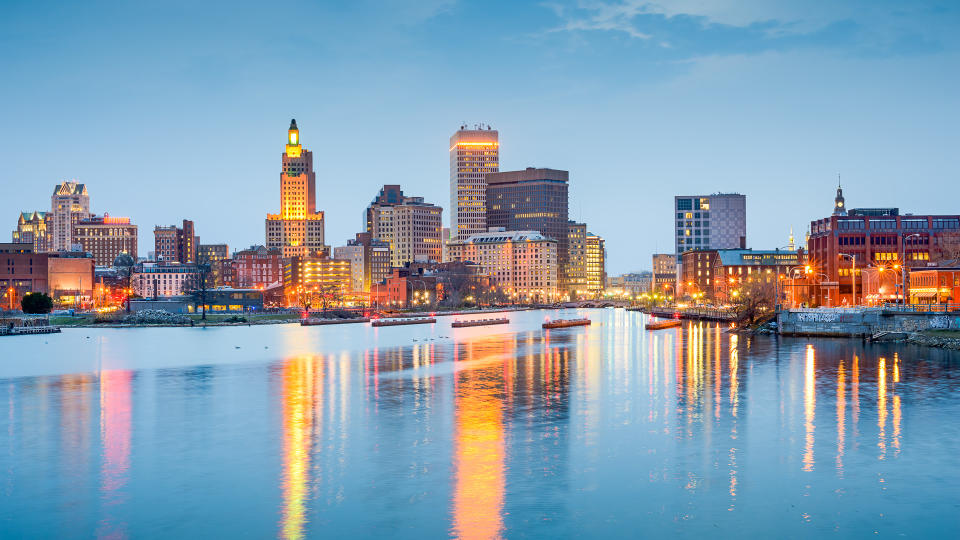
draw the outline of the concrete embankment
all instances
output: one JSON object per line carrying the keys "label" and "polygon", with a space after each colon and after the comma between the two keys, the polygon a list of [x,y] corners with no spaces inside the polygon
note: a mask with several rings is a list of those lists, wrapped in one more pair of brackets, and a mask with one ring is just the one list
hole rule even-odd
{"label": "concrete embankment", "polygon": [[782,310],[778,315],[778,332],[783,335],[806,336],[869,337],[882,332],[903,333],[912,333],[930,330],[953,330],[960,329],[960,313],[912,312],[878,308],[833,308]]}
{"label": "concrete embankment", "polygon": [[922,333],[912,333],[906,340],[906,342],[919,345],[956,350],[960,350],[960,337],[954,337],[938,336],[934,334]]}

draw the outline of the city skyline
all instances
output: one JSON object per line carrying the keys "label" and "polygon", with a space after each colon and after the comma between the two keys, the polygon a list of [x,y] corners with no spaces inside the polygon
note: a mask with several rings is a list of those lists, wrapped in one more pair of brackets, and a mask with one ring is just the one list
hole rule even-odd
{"label": "city skyline", "polygon": [[[19,84],[0,89],[7,128],[0,137],[0,184],[17,186],[17,196],[0,199],[0,212],[13,230],[19,212],[45,211],[51,186],[72,178],[89,186],[92,212],[126,214],[145,230],[191,216],[207,241],[245,247],[262,237],[262,216],[275,210],[276,149],[285,118],[298,118],[317,161],[317,207],[326,212],[326,244],[342,245],[357,232],[356,215],[376,188],[389,181],[444,207],[449,198],[448,137],[460,124],[488,123],[500,132],[500,170],[548,167],[572,172],[570,216],[606,238],[611,275],[647,268],[650,253],[671,251],[672,236],[665,205],[678,193],[739,192],[749,196],[748,247],[764,249],[785,243],[791,225],[800,239],[811,220],[830,214],[838,171],[851,207],[899,206],[906,212],[947,214],[955,194],[958,99],[954,92],[958,54],[956,8],[929,1],[894,11],[894,3],[819,4],[803,11],[791,2],[666,9],[660,2],[623,3],[619,9],[530,6],[516,9],[513,22],[500,29],[478,4],[442,2],[409,10],[387,4],[372,17],[364,8],[303,7],[303,16],[337,29],[325,37],[288,35],[270,10],[232,14],[228,25],[206,25],[209,14],[183,7],[195,20],[180,22],[172,8],[125,7],[113,13],[117,32],[95,40],[86,33],[104,24],[105,12],[61,5],[42,18],[28,5],[12,7],[0,30],[9,54],[0,64]],[[458,54],[485,49],[502,74],[479,85],[434,84],[458,80]],[[295,66],[304,55],[312,60],[298,85],[309,90],[310,99],[292,103],[285,85],[262,83]],[[481,43],[464,43],[451,51],[436,45],[477,20],[490,31]],[[651,215],[641,238],[617,216]],[[36,126],[43,125],[44,166],[36,166]],[[154,49],[136,37],[145,31],[172,47]],[[233,56],[240,44],[256,53],[244,61]],[[375,159],[368,159],[371,138],[382,139]],[[139,252],[149,252],[150,238],[142,237]],[[386,39],[398,39],[393,48],[380,47]],[[71,61],[86,59],[81,73]],[[210,32],[188,32],[198,24]]]}

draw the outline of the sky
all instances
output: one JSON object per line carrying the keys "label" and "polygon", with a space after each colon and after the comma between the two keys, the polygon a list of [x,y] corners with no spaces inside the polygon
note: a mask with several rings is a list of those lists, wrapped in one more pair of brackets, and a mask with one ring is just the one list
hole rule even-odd
{"label": "sky", "polygon": [[449,136],[462,124],[487,123],[500,131],[501,171],[534,166],[570,170],[570,215],[606,239],[609,275],[649,269],[651,253],[673,251],[673,196],[720,192],[747,194],[748,247],[768,249],[785,245],[791,225],[800,239],[811,221],[831,214],[839,174],[849,207],[895,206],[912,213],[960,213],[960,4],[954,1],[702,0],[547,1],[543,2],[445,0],[321,2],[166,1],[162,2],[47,2],[0,0],[0,220],[13,232],[19,211],[48,210],[54,185],[73,178],[88,185],[93,212],[130,217],[140,226],[139,255],[152,251],[153,227],[193,219],[202,243],[228,243],[231,250],[264,243],[264,214],[278,211],[281,156],[290,119],[297,118],[303,145],[314,153],[318,209],[326,212],[326,243],[340,246],[362,229],[362,212],[383,184],[400,183],[406,193],[446,207],[449,201]]}

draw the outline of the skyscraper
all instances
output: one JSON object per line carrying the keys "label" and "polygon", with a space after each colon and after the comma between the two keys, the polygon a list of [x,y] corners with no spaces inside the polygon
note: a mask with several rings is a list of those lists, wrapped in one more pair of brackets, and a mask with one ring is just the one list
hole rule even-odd
{"label": "skyscraper", "polygon": [[44,253],[51,250],[52,230],[52,214],[48,212],[32,211],[34,212],[22,212],[18,219],[17,230],[12,233],[13,243],[28,243],[32,245],[34,253]]}
{"label": "skyscraper", "polygon": [[503,228],[508,231],[523,231],[534,230],[557,241],[559,290],[566,292],[568,285],[569,259],[568,244],[568,171],[529,167],[523,170],[487,174],[486,207],[487,228]]}
{"label": "skyscraper", "polygon": [[587,272],[586,251],[587,224],[569,220],[567,226],[567,242],[568,250],[567,257],[568,263],[565,271],[567,282],[567,289],[573,299],[581,298],[587,296],[586,281]]}
{"label": "skyscraper", "polygon": [[441,237],[442,223],[442,208],[433,204],[424,202],[422,197],[405,197],[399,185],[385,185],[367,209],[366,214],[368,232],[372,238],[388,243],[390,247],[391,263],[393,267],[400,267],[407,263],[432,261],[440,262],[442,257]]}
{"label": "skyscraper", "polygon": [[677,263],[680,263],[680,254],[690,249],[746,249],[746,195],[717,193],[712,195],[676,196],[674,205],[676,234],[675,238]]}
{"label": "skyscraper", "polygon": [[586,263],[586,289],[589,295],[594,297],[598,297],[603,294],[606,283],[605,260],[606,256],[605,243],[604,238],[587,231],[585,243]]}
{"label": "skyscraper", "polygon": [[63,182],[55,187],[51,200],[51,212],[53,216],[52,223],[53,227],[51,244],[53,250],[70,250],[74,242],[74,228],[78,221],[91,217],[89,196],[86,185],[74,182]]}
{"label": "skyscraper", "polygon": [[474,129],[468,129],[463,126],[450,137],[450,238],[464,238],[473,234],[487,231],[485,202],[486,192],[486,174],[499,172],[499,146],[498,131],[492,129],[488,126],[478,126]]}
{"label": "skyscraper", "polygon": [[312,252],[327,250],[324,244],[324,213],[316,211],[315,193],[316,185],[311,152],[303,148],[300,141],[298,126],[293,118],[288,131],[288,140],[282,158],[282,169],[280,178],[281,198],[281,214],[268,214],[266,221],[266,244],[268,248],[280,248],[284,257],[308,254]]}

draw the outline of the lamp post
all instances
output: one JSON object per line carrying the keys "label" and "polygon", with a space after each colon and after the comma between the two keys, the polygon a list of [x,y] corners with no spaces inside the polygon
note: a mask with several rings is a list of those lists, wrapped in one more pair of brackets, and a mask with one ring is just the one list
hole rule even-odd
{"label": "lamp post", "polygon": [[852,281],[851,298],[851,305],[856,307],[856,292],[855,288],[856,284],[855,266],[856,262],[856,256],[851,254],[843,253],[838,254],[842,257],[847,257],[851,259],[851,277]]}
{"label": "lamp post", "polygon": [[915,237],[922,237],[923,235],[919,233],[912,233],[912,234],[902,237],[900,242],[901,254],[901,281],[900,286],[901,304],[905,306],[906,304],[906,291],[905,287],[906,279],[906,268],[905,245],[908,238]]}

